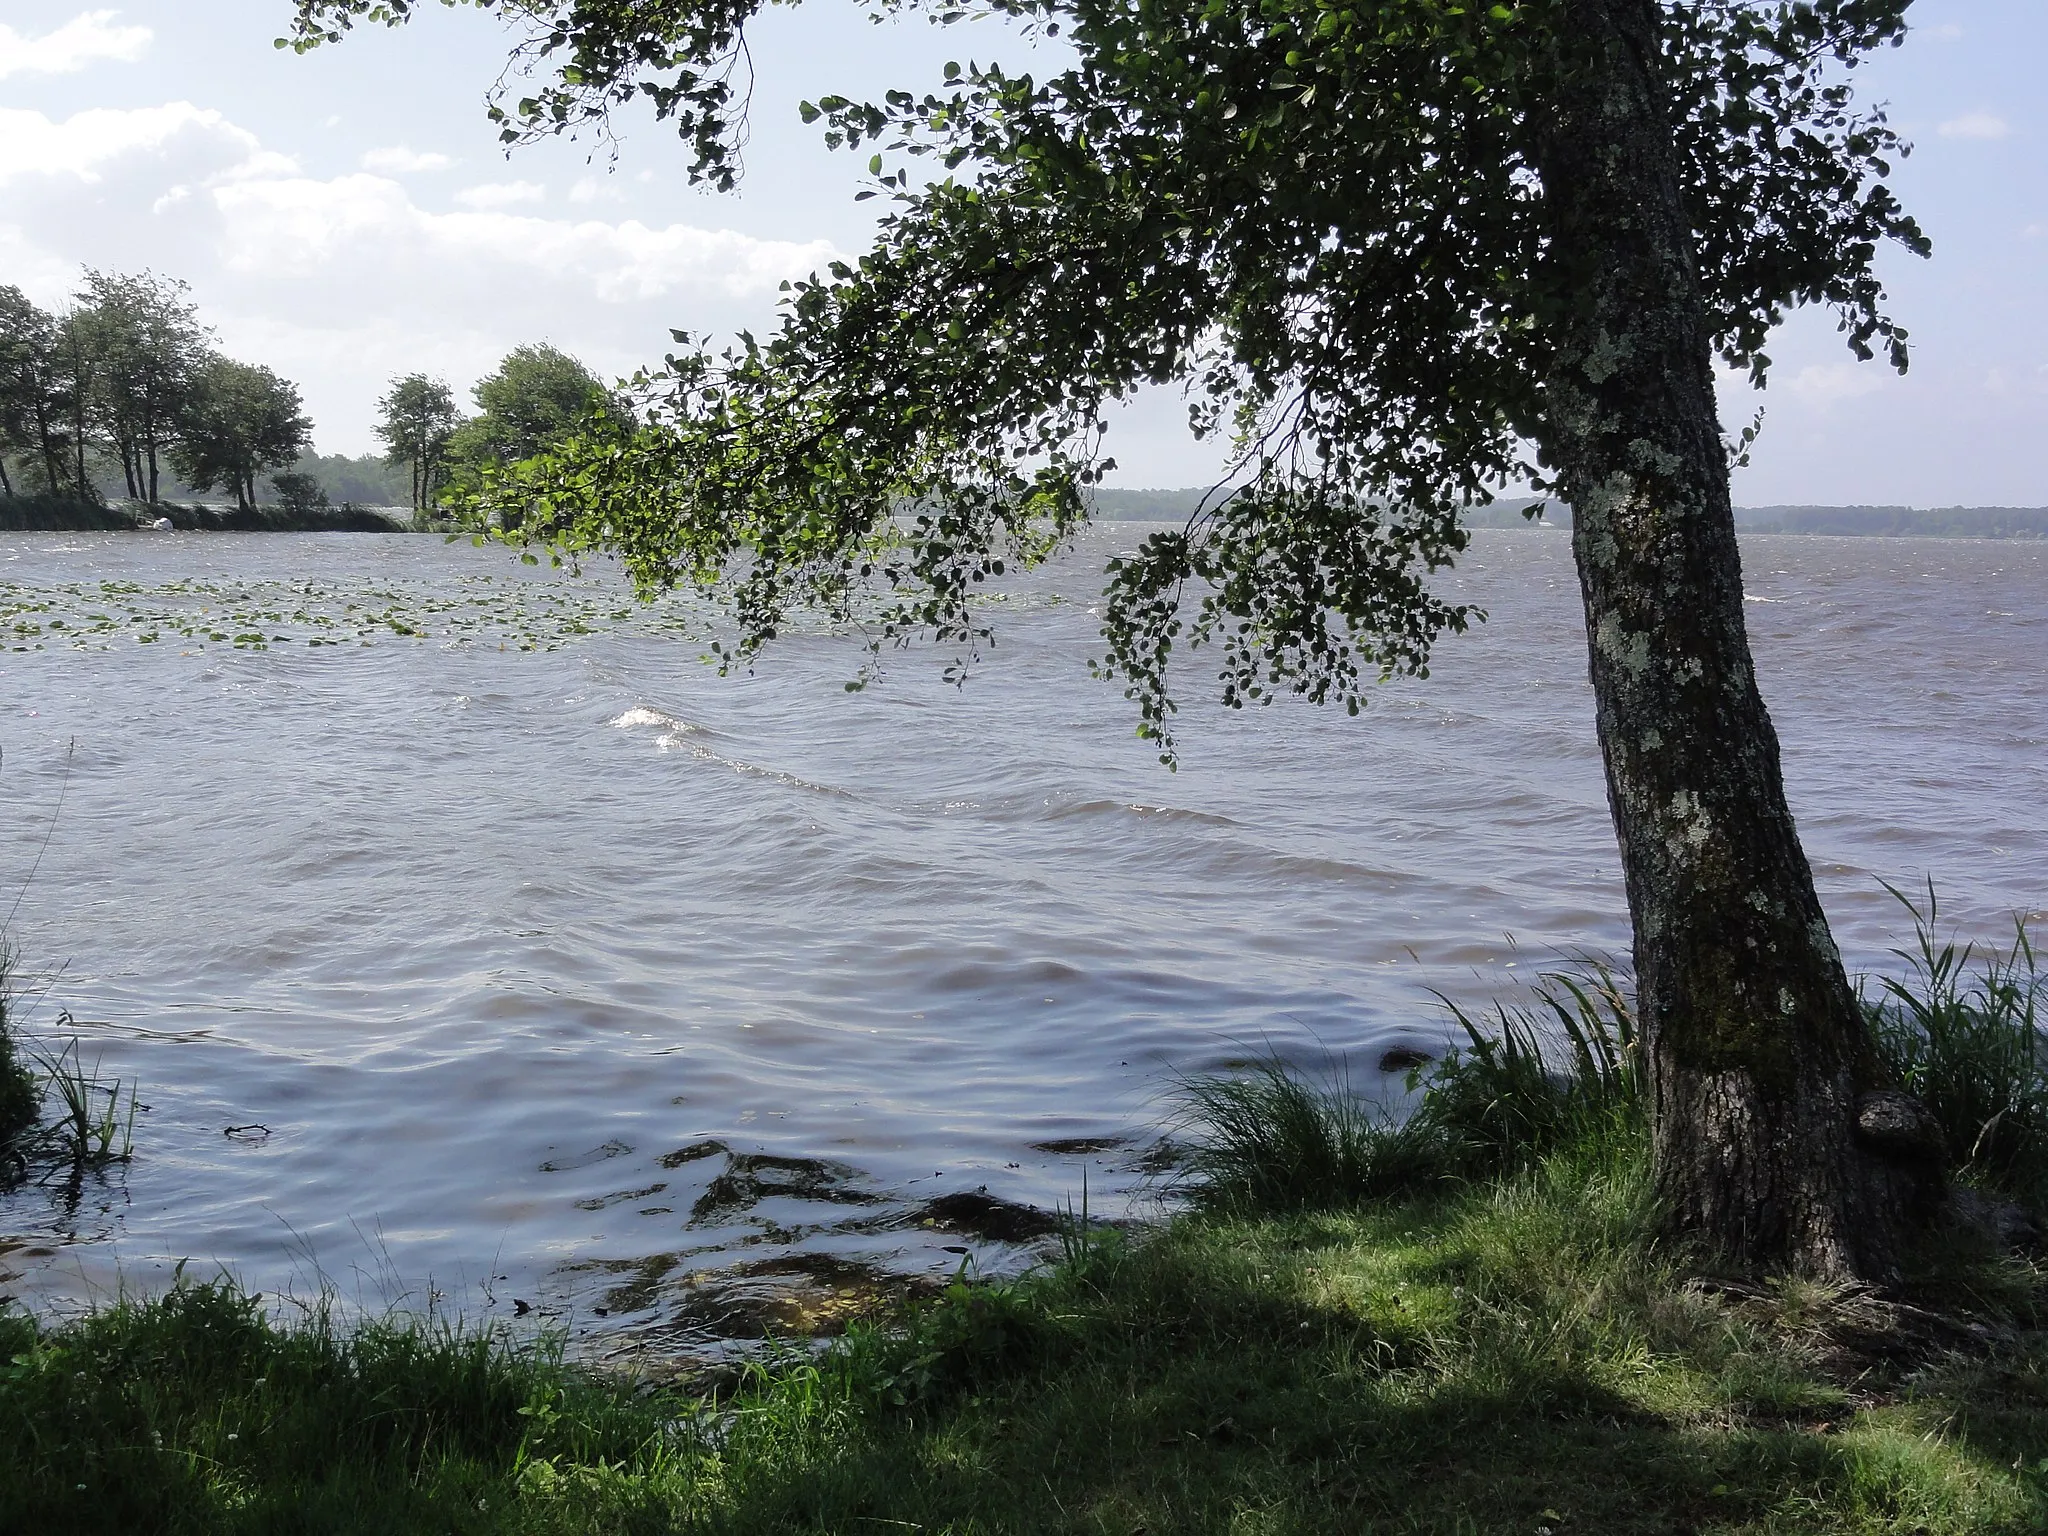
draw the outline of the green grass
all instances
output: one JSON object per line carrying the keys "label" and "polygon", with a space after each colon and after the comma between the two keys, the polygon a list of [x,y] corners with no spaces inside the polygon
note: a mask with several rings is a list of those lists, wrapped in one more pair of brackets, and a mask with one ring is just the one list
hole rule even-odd
{"label": "green grass", "polygon": [[1942,1306],[1989,1331],[1982,1336],[1859,1296],[1791,1284],[1731,1292],[1692,1285],[1649,1239],[1641,1141],[1624,1138],[1537,1159],[1519,1174],[1418,1199],[1262,1217],[1192,1214],[1141,1237],[1075,1233],[1063,1263],[1013,1285],[961,1285],[888,1327],[858,1330],[823,1353],[771,1356],[718,1398],[647,1392],[570,1367],[545,1343],[386,1322],[344,1330],[322,1313],[285,1326],[228,1288],[193,1285],[56,1326],[0,1321],[0,1530],[84,1532],[1522,1532],[2028,1532],[2048,1528],[2048,1285],[2035,1269],[1946,1245]]}

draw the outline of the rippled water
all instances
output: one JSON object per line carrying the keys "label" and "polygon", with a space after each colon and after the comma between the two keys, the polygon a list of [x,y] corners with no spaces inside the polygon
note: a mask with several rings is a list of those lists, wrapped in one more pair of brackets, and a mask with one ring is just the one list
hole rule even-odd
{"label": "rippled water", "polygon": [[[1622,902],[1592,732],[1574,584],[1562,535],[1483,532],[1453,585],[1491,610],[1490,624],[1444,646],[1431,681],[1388,688],[1361,719],[1285,705],[1234,716],[1187,701],[1182,772],[1157,767],[1117,689],[1087,679],[1101,559],[1139,534],[1108,528],[998,609],[999,643],[961,691],[915,654],[894,662],[885,686],[849,696],[857,649],[830,635],[789,640],[752,677],[721,679],[699,659],[709,628],[684,604],[639,612],[606,574],[571,578],[435,539],[367,536],[0,537],[0,888],[11,898],[49,840],[12,926],[25,963],[56,975],[31,1027],[70,1009],[103,1070],[142,1083],[134,1163],[68,1206],[60,1189],[30,1185],[0,1201],[0,1290],[46,1299],[162,1281],[179,1258],[229,1265],[249,1282],[418,1299],[431,1285],[472,1313],[527,1300],[582,1327],[697,1327],[692,1278],[720,1264],[877,1258],[909,1271],[1019,1255],[930,1197],[979,1190],[1044,1207],[1079,1197],[1112,1208],[1133,1189],[1171,1076],[1263,1050],[1343,1054],[1367,1084],[1382,1048],[1443,1038],[1435,991],[1480,1003],[1569,950],[1625,948]],[[2047,551],[2039,545],[1776,537],[1746,546],[1755,640],[1807,845],[1851,966],[1875,970],[1905,933],[1874,877],[1941,880],[1957,918],[1978,931],[2048,899]]]}

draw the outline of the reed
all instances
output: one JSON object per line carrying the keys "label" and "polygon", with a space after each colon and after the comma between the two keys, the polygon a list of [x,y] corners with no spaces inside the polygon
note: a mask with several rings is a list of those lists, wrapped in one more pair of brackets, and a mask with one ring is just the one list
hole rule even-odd
{"label": "reed", "polygon": [[[80,1170],[102,1170],[112,1163],[129,1161],[133,1151],[132,1132],[137,1106],[135,1086],[116,1078],[109,1081],[100,1075],[98,1061],[89,1072],[83,1063],[77,1038],[66,1039],[55,1056],[38,1056],[60,1112],[42,1132],[37,1151]],[[123,1089],[127,1091],[127,1109],[122,1111]],[[59,1022],[70,1021],[67,1013]]]}

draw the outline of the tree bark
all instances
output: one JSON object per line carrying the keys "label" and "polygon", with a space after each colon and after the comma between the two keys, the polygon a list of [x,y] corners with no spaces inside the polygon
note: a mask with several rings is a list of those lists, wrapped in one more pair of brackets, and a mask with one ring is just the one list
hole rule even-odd
{"label": "tree bark", "polygon": [[[1547,388],[1550,434],[1543,447],[1571,507],[1608,796],[1624,865],[1649,1085],[1656,1185],[1672,1228],[1739,1266],[1786,1267],[1829,1279],[1890,1280],[1909,1224],[1939,1187],[1938,1149],[1908,1102],[1885,1093],[1870,1034],[1828,929],[1784,794],[1777,737],[1757,687],[1747,635],[1727,457],[1716,410],[1708,326],[1665,102],[1656,0],[1570,0],[1573,84],[1536,146],[1556,267],[1568,293]],[[1886,1136],[1886,1106],[1905,1131]]]}

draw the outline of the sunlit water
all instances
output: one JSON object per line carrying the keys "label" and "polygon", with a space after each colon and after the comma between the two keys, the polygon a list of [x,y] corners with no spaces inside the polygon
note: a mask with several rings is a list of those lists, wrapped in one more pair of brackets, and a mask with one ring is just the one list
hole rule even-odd
{"label": "sunlit water", "polygon": [[[1562,535],[1483,532],[1451,586],[1492,612],[1483,629],[1444,644],[1431,680],[1387,688],[1361,719],[1289,705],[1233,715],[1203,706],[1200,666],[1183,675],[1182,771],[1159,768],[1117,689],[1088,679],[1102,558],[1139,534],[1112,527],[997,607],[998,644],[959,690],[916,652],[893,661],[884,686],[849,695],[858,646],[824,634],[789,639],[751,677],[721,678],[700,659],[712,630],[685,604],[636,611],[608,572],[573,578],[437,539],[369,536],[0,536],[0,916],[34,868],[11,928],[24,965],[45,983],[28,1028],[47,1041],[67,1009],[102,1073],[141,1084],[133,1164],[77,1191],[33,1183],[0,1201],[0,1291],[47,1302],[163,1283],[181,1258],[251,1283],[498,1315],[523,1302],[586,1333],[638,1329],[687,1345],[705,1322],[695,1282],[722,1266],[835,1256],[924,1272],[1021,1262],[1024,1250],[930,1216],[932,1195],[978,1190],[1040,1207],[1125,1208],[1175,1076],[1272,1049],[1382,1087],[1381,1051],[1445,1038],[1439,994],[1481,1004],[1573,950],[1624,951],[1623,908],[1594,741],[1575,588]],[[1908,927],[1876,880],[1939,880],[1956,919],[1978,933],[2048,899],[2048,552],[2041,545],[1775,537],[1747,546],[1749,616],[1806,843],[1851,967],[1880,970]]]}

